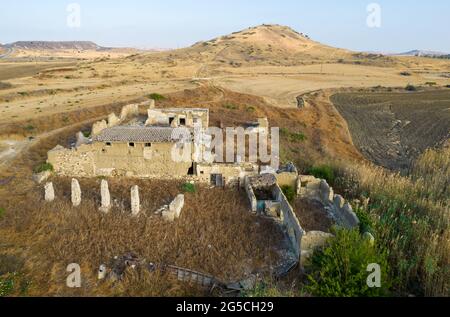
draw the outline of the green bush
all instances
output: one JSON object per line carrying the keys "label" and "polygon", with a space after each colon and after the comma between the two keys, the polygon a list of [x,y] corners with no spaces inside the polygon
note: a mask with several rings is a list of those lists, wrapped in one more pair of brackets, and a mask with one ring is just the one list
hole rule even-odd
{"label": "green bush", "polygon": [[154,100],[157,101],[163,100],[167,98],[166,97],[160,94],[156,93],[151,93],[149,96],[149,98]]}
{"label": "green bush", "polygon": [[292,132],[285,128],[281,128],[280,130],[280,134],[285,137],[291,142],[295,142],[304,141],[306,140],[306,137],[304,133],[300,132]]}
{"label": "green bush", "polygon": [[196,192],[196,188],[194,184],[188,183],[186,183],[182,185],[182,191],[185,193],[194,193]]}
{"label": "green bush", "polygon": [[89,138],[91,136],[91,132],[89,131],[84,131],[82,132],[84,136],[84,137]]}
{"label": "green bush", "polygon": [[282,191],[286,197],[289,202],[293,202],[295,198],[296,192],[295,194],[295,190],[292,186],[286,185],[285,185],[281,187]]}
{"label": "green bush", "polygon": [[0,208],[0,220],[2,218],[5,213],[5,209],[4,208]]}
{"label": "green bush", "polygon": [[405,89],[408,91],[417,91],[417,88],[414,86],[410,84],[408,84]]}
{"label": "green bush", "polygon": [[237,106],[238,105],[228,103],[224,105],[224,108],[231,110],[236,110],[240,108]]}
{"label": "green bush", "polygon": [[361,234],[363,234],[367,232],[371,233],[373,236],[374,232],[374,223],[370,217],[369,213],[363,207],[359,206],[360,207],[355,207],[354,211],[360,221],[359,229]]}
{"label": "green bush", "polygon": [[35,173],[39,173],[47,171],[51,171],[51,173],[54,169],[51,163],[43,163],[35,167],[34,171]]}
{"label": "green bush", "polygon": [[311,175],[312,175],[317,178],[324,179],[331,185],[334,184],[335,178],[335,174],[334,170],[331,166],[327,165],[321,165],[319,166],[315,166],[311,168],[306,172]]}
{"label": "green bush", "polygon": [[[306,267],[307,272],[312,272],[307,275],[309,284],[305,286],[305,290],[309,293],[315,296],[328,297],[367,297],[384,296],[388,295],[390,287],[388,264],[386,253],[380,251],[366,239],[362,238],[358,230],[335,229],[334,233],[336,237],[330,240],[330,244],[321,250],[315,252],[312,257],[311,264]],[[381,288],[370,288],[367,284],[367,280],[371,272],[367,272],[368,266],[373,263],[380,265],[381,271]]]}

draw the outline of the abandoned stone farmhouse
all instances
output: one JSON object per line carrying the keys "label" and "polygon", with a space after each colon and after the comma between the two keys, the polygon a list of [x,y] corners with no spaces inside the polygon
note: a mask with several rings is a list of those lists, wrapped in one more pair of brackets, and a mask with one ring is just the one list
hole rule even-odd
{"label": "abandoned stone farmhouse", "polygon": [[[204,183],[210,182],[214,185],[237,184],[242,184],[245,176],[258,174],[260,168],[255,164],[242,162],[230,163],[213,163],[205,161],[202,154],[208,147],[208,142],[194,142],[194,128],[205,129],[209,126],[209,110],[197,108],[157,109],[153,107],[154,103],[150,103],[146,119],[139,118],[138,113],[139,105],[130,105],[125,107],[121,114],[120,118],[112,114],[105,120],[94,124],[90,138],[86,138],[82,133],[78,133],[76,145],[69,149],[58,146],[48,152],[48,162],[52,164],[57,174],[65,176],[76,177],[119,176],[141,178],[174,179],[191,178]],[[179,161],[173,159],[172,153],[175,146],[181,153],[186,146],[190,149],[191,156]],[[179,128],[185,128],[189,135],[178,134]]]}
{"label": "abandoned stone farmhouse", "polygon": [[[236,157],[236,161],[232,163],[212,163],[205,160],[202,153],[209,150],[211,145],[208,133],[204,142],[198,142],[195,131],[209,127],[209,110],[197,108],[155,109],[154,102],[129,105],[123,108],[119,117],[111,113],[107,119],[95,123],[88,138],[79,131],[75,144],[68,149],[59,145],[48,152],[48,162],[52,164],[57,175],[72,177],[72,201],[74,206],[81,204],[81,191],[78,181],[74,178],[105,177],[121,177],[193,181],[219,187],[236,185],[244,191],[248,199],[250,212],[272,218],[284,228],[289,247],[287,258],[283,271],[287,272],[297,263],[310,257],[312,250],[326,241],[332,235],[319,231],[305,232],[297,216],[303,211],[295,210],[283,191],[283,187],[294,189],[297,198],[318,202],[321,207],[321,217],[330,218],[334,224],[348,228],[358,227],[359,220],[349,203],[341,196],[336,194],[326,181],[310,176],[300,175],[294,164],[290,163],[274,171],[267,171],[258,164],[243,162]],[[165,206],[157,212],[170,221],[179,217],[184,204],[184,195],[179,194],[169,206]],[[108,211],[111,207],[111,200],[107,180],[102,180],[101,190],[102,200],[101,210]],[[131,190],[131,209],[133,215],[138,215],[140,209],[139,188],[135,185]],[[260,118],[252,126],[251,133],[260,133],[262,129],[268,129],[268,119]],[[45,200],[50,202],[56,198],[52,182],[45,185]],[[188,157],[181,160],[174,160],[172,151],[190,149]],[[139,106],[148,106],[147,116],[139,116]],[[186,133],[176,133],[180,127]]]}

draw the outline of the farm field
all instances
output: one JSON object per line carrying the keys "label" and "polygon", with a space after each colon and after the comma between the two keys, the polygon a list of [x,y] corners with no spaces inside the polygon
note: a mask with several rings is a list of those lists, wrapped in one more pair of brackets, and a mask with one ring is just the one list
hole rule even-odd
{"label": "farm field", "polygon": [[399,91],[339,93],[332,96],[331,100],[347,122],[354,142],[363,155],[375,163],[393,170],[401,170],[408,169],[413,161],[428,148],[439,147],[450,137],[450,89],[431,89],[422,91],[413,92]]}

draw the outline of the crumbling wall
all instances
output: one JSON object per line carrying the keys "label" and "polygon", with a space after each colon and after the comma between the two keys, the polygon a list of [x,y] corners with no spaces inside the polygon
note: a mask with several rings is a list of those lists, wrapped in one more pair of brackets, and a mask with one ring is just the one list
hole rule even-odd
{"label": "crumbling wall", "polygon": [[226,186],[236,186],[245,187],[245,177],[250,176],[257,175],[258,171],[258,166],[254,164],[249,163],[239,164],[227,164],[197,164],[197,175],[200,182],[205,183],[211,183],[211,175],[217,174],[222,176]]}
{"label": "crumbling wall", "polygon": [[92,127],[92,131],[91,132],[92,136],[98,135],[100,132],[108,128],[108,124],[106,120],[100,120],[102,121],[95,122]]}
{"label": "crumbling wall", "polygon": [[280,187],[277,185],[273,187],[273,193],[279,203],[280,201],[280,218],[287,231],[291,245],[297,258],[300,259],[301,251],[301,243],[304,232],[296,215],[292,207],[283,193]]}
{"label": "crumbling wall", "polygon": [[253,213],[257,213],[257,200],[250,182],[247,181],[245,185],[245,189],[250,203],[251,209],[251,210]]}
{"label": "crumbling wall", "polygon": [[277,184],[280,186],[289,186],[295,189],[297,188],[297,186],[298,174],[294,173],[286,172],[281,172],[283,173],[278,173],[276,174]]}
{"label": "crumbling wall", "polygon": [[335,195],[333,190],[325,180],[316,178],[313,176],[300,176],[300,184],[299,195],[302,197],[319,201],[323,204],[338,225],[347,228],[353,228],[359,226],[359,220],[357,216],[354,212],[351,205],[340,195]]}
{"label": "crumbling wall", "polygon": [[[120,121],[126,120],[128,118],[139,115],[139,104],[130,104],[123,107],[120,114]],[[147,103],[143,103],[140,105],[144,105]]]}
{"label": "crumbling wall", "polygon": [[72,149],[66,149],[61,146],[58,146],[48,152],[48,162],[52,164],[55,172],[59,175],[73,177],[92,177],[94,174],[94,156],[91,150],[90,145],[81,145],[80,147]]}

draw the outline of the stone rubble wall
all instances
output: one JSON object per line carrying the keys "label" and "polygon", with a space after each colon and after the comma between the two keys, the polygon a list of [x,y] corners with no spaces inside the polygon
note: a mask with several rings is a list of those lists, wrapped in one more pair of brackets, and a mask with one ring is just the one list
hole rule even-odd
{"label": "stone rubble wall", "polygon": [[251,210],[253,213],[257,213],[257,200],[250,182],[247,181],[245,187],[246,192],[250,203],[251,209]]}
{"label": "stone rubble wall", "polygon": [[58,146],[48,152],[48,158],[47,162],[52,164],[54,170],[57,175],[72,177],[92,177],[94,174],[94,154],[91,150],[90,145],[81,145],[80,147],[72,149],[68,149]]}
{"label": "stone rubble wall", "polygon": [[299,176],[299,180],[300,188],[298,192],[301,197],[317,200],[321,202],[329,212],[336,222],[339,225],[345,228],[351,229],[359,226],[359,220],[348,201],[347,203],[341,195],[336,195],[333,190],[325,180],[316,178],[313,176]]}
{"label": "stone rubble wall", "polygon": [[277,199],[280,203],[281,208],[280,211],[280,218],[283,224],[287,231],[288,236],[295,255],[300,260],[302,247],[301,245],[302,239],[305,232],[301,226],[299,221],[292,207],[283,193],[280,187],[277,184],[274,188],[274,194]]}

